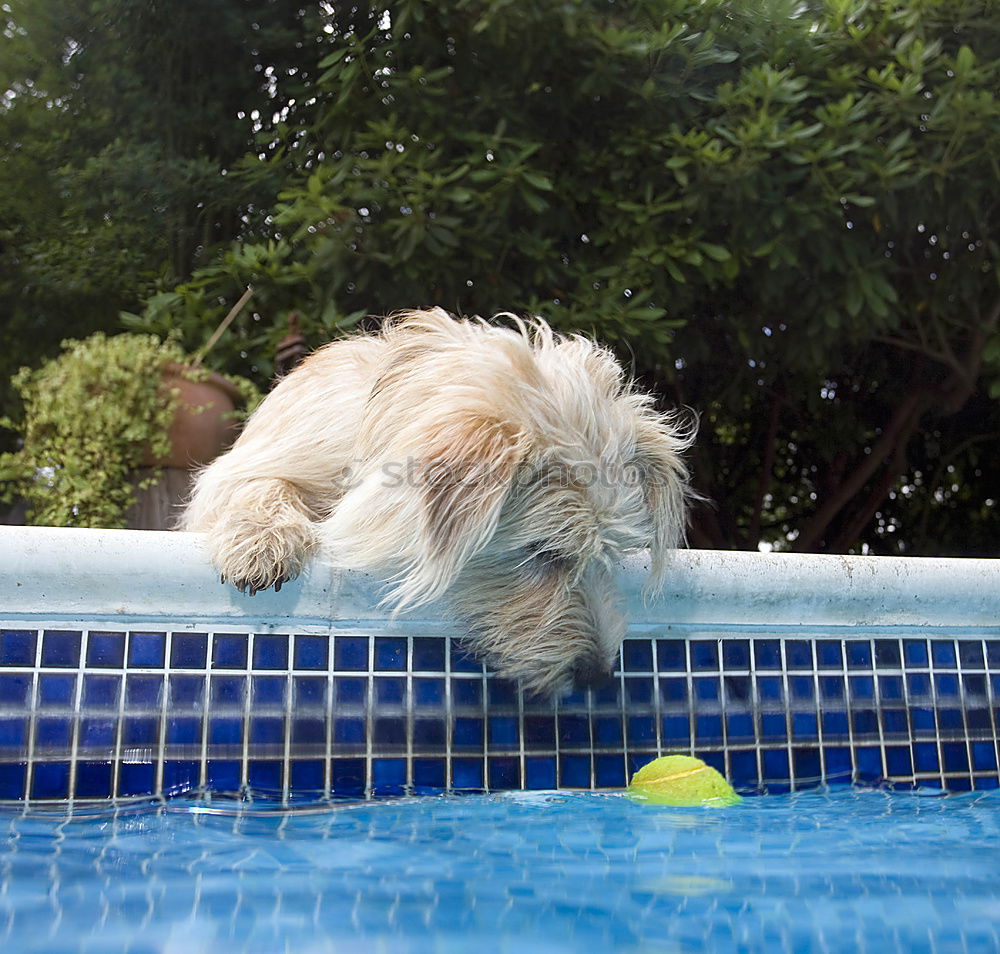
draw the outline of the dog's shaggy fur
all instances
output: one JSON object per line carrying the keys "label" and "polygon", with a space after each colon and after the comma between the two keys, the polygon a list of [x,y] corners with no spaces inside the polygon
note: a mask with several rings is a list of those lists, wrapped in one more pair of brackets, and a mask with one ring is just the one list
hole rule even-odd
{"label": "dog's shaggy fur", "polygon": [[317,351],[280,382],[254,413],[233,448],[200,473],[182,527],[205,533],[209,554],[224,580],[252,593],[295,577],[314,553],[336,566],[371,571],[391,580],[387,600],[398,610],[442,597],[469,626],[468,647],[503,675],[519,679],[533,692],[552,693],[611,673],[625,629],[614,579],[614,564],[627,549],[650,548],[652,589],[662,583],[669,552],[683,535],[687,472],[681,457],[693,430],[654,410],[651,398],[634,390],[613,355],[583,337],[559,337],[541,320],[501,328],[478,320],[456,320],[436,309],[405,314],[387,323],[380,334],[334,342]]}

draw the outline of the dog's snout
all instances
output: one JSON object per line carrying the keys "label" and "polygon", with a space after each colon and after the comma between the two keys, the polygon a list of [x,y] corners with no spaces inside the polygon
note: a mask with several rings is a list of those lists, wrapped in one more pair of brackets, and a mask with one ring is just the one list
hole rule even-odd
{"label": "dog's snout", "polygon": [[598,689],[608,684],[612,677],[612,671],[606,667],[593,660],[583,660],[576,663],[573,672],[573,684],[578,689]]}

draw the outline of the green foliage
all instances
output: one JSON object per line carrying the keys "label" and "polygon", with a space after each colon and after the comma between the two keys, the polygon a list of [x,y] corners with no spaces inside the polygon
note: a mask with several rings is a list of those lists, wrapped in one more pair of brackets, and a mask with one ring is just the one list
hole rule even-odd
{"label": "green foliage", "polygon": [[[18,452],[0,455],[0,470],[30,505],[32,523],[44,525],[98,527],[123,527],[125,512],[134,501],[135,487],[148,487],[160,477],[156,471],[136,484],[135,471],[165,457],[169,449],[168,431],[178,405],[178,390],[167,385],[163,374],[168,367],[187,366],[183,373],[192,380],[205,379],[207,372],[190,366],[182,349],[174,342],[147,335],[125,334],[111,337],[98,333],[83,341],[64,341],[62,354],[34,370],[24,367],[12,381],[24,403],[24,423],[3,422],[21,432],[22,446]],[[249,382],[233,382],[251,404],[255,391]]]}
{"label": "green foliage", "polygon": [[[212,354],[221,367],[265,380],[291,312],[314,344],[355,328],[365,314],[435,304],[463,313],[534,312],[566,330],[584,330],[616,346],[667,403],[689,404],[702,415],[694,469],[699,488],[716,503],[698,514],[691,539],[699,545],[914,552],[994,551],[999,519],[989,486],[999,476],[986,449],[1000,425],[1000,21],[990,0],[549,0],[529,4],[498,0],[323,5],[313,19],[260,0],[253,15],[284,25],[257,55],[274,108],[262,105],[247,155],[225,162],[225,184],[206,166],[191,166],[192,193],[240,210],[231,233],[218,229],[187,259],[190,271],[164,266],[144,304],[121,304],[131,329],[178,334],[186,349],[196,350],[249,283],[256,295]],[[203,142],[215,82],[228,109],[252,109],[239,69],[224,79],[221,66],[202,90],[180,85],[166,117],[183,143]],[[129,181],[126,168],[112,175],[111,138],[93,152],[95,185]],[[246,64],[235,9],[226,4],[227,62]],[[134,14],[114,29],[163,50],[148,34],[161,20]],[[135,223],[137,248],[151,234],[139,212],[111,218],[107,238]],[[86,256],[51,253],[53,284]],[[138,92],[121,109],[153,119]],[[115,109],[110,84],[100,80],[102,110]],[[18,122],[45,125],[45,116],[23,109]],[[170,176],[143,159],[171,195]],[[141,91],[156,71],[135,67]],[[184,148],[176,153],[193,163],[206,151]],[[185,95],[196,104],[185,123]]]}

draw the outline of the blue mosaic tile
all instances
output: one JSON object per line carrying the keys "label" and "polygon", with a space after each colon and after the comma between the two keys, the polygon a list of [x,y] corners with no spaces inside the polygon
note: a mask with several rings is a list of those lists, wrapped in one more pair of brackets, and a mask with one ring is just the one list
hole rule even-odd
{"label": "blue mosaic tile", "polygon": [[36,749],[42,750],[51,749],[63,750],[69,748],[72,741],[73,725],[70,717],[37,717],[34,721],[34,742]]}
{"label": "blue mosaic tile", "polygon": [[34,763],[33,770],[30,797],[36,799],[64,799],[69,797],[70,764],[62,762],[52,763]]}
{"label": "blue mosaic tile", "polygon": [[493,677],[486,685],[487,704],[493,709],[504,708],[512,708],[517,705],[518,687],[511,681]]}
{"label": "blue mosaic tile", "polygon": [[204,633],[173,633],[171,642],[170,669],[204,669],[207,663],[208,645],[208,636]]}
{"label": "blue mosaic tile", "polygon": [[326,706],[328,683],[326,677],[310,676],[294,676],[293,681],[293,705],[296,710],[306,709],[311,710],[325,710]]}
{"label": "blue mosaic tile", "polygon": [[792,756],[796,779],[814,782],[819,781],[822,776],[821,759],[819,747],[797,748],[792,750]]}
{"label": "blue mosaic tile", "polygon": [[688,683],[686,677],[674,678],[670,677],[666,678],[661,677],[658,681],[661,704],[666,708],[674,708],[686,706],[688,698]]}
{"label": "blue mosaic tile", "polygon": [[447,741],[446,724],[443,719],[425,718],[415,718],[413,725],[413,747],[432,751],[438,749],[444,749]]}
{"label": "blue mosaic tile", "polygon": [[905,639],[903,642],[905,664],[907,668],[926,668],[929,664],[929,655],[927,645],[927,641],[923,639]]}
{"label": "blue mosaic tile", "polygon": [[0,707],[21,707],[26,708],[29,704],[33,683],[33,679],[30,674],[18,673],[5,674],[0,671]]}
{"label": "blue mosaic tile", "polygon": [[480,673],[484,670],[482,664],[475,659],[471,654],[456,645],[452,645],[450,664],[452,672]]}
{"label": "blue mosaic tile", "polygon": [[293,665],[296,670],[327,670],[329,663],[329,637],[318,635],[295,635],[294,643]]}
{"label": "blue mosaic tile", "polygon": [[830,781],[849,779],[851,775],[853,767],[852,753],[851,749],[845,746],[829,746],[823,747],[822,752],[826,770],[826,776]]}
{"label": "blue mosaic tile", "polygon": [[660,673],[687,672],[687,642],[679,639],[658,640],[656,644],[657,670]]}
{"label": "blue mosaic tile", "polygon": [[154,717],[129,717],[124,718],[122,725],[121,737],[123,746],[138,747],[152,747],[157,745],[159,740],[159,721]]}
{"label": "blue mosaic tile", "polygon": [[912,753],[909,746],[886,746],[886,755],[887,771],[890,776],[905,777],[913,774],[913,768]]}
{"label": "blue mosaic tile", "polygon": [[206,776],[206,786],[214,791],[230,793],[239,791],[242,783],[242,767],[240,762],[232,759],[211,759],[207,761]]}
{"label": "blue mosaic tile", "polygon": [[164,686],[164,677],[160,675],[139,675],[130,673],[126,676],[125,685],[125,700],[126,708],[131,711],[138,710],[159,709],[162,701],[162,693]]}
{"label": "blue mosaic tile", "polygon": [[[328,790],[338,795],[460,788],[621,787],[628,773],[661,751],[695,752],[750,790],[763,783],[771,793],[809,785],[823,777],[909,784],[972,787],[998,780],[994,702],[1000,695],[1000,640],[970,640],[876,637],[862,640],[779,638],[626,639],[621,652],[622,674],[599,689],[574,692],[557,704],[529,697],[508,680],[482,679],[482,667],[443,637],[274,635],[173,633],[49,630],[45,634],[9,629],[0,634],[0,799],[6,779],[17,797],[58,798],[65,785],[75,786],[77,798],[152,793],[161,778],[163,791],[189,791],[200,783],[202,743],[212,766],[206,784],[220,791],[238,791],[244,783],[302,799]],[[64,781],[59,768],[35,782],[33,764],[62,766],[75,750],[81,757]],[[9,713],[37,706],[34,725]],[[380,782],[369,772],[379,759],[386,765]],[[80,650],[86,653],[88,669],[78,677]]]}
{"label": "blue mosaic tile", "polygon": [[524,740],[527,747],[535,748],[554,749],[556,741],[556,721],[554,716],[535,716],[527,715],[524,720]]}
{"label": "blue mosaic tile", "polygon": [[33,631],[11,630],[0,630],[0,666],[4,667],[23,666],[34,666],[36,657],[37,633]]}
{"label": "blue mosaic tile", "polygon": [[874,655],[876,667],[880,670],[901,668],[902,660],[899,641],[895,639],[875,639],[874,644]]}
{"label": "blue mosaic tile", "polygon": [[816,656],[818,669],[842,669],[844,665],[843,644],[839,641],[823,639],[816,642]]}
{"label": "blue mosaic tile", "polygon": [[325,764],[324,760],[302,759],[292,761],[290,768],[290,786],[293,792],[297,792],[308,797],[325,790]]}
{"label": "blue mosaic tile", "polygon": [[369,641],[367,637],[360,637],[342,636],[337,639],[334,648],[334,668],[338,671],[368,671]]}
{"label": "blue mosaic tile", "polygon": [[78,798],[91,799],[103,799],[110,798],[113,794],[113,764],[109,761],[81,761],[76,762],[76,771],[74,796]]}
{"label": "blue mosaic tile", "polygon": [[444,673],[447,655],[447,644],[445,639],[432,637],[415,637],[412,641],[412,668],[414,672],[422,671],[436,673]]}
{"label": "blue mosaic tile", "polygon": [[954,704],[960,695],[958,675],[951,673],[935,673],[933,679],[934,689],[939,701]]}
{"label": "blue mosaic tile", "polygon": [[80,664],[82,634],[78,631],[45,631],[42,642],[41,663],[42,667],[65,668],[78,668]]}
{"label": "blue mosaic tile", "polygon": [[479,709],[483,706],[482,684],[478,679],[458,679],[452,681],[451,685],[453,705],[457,708]]}
{"label": "blue mosaic tile", "polygon": [[931,640],[931,656],[933,665],[935,669],[946,668],[955,668],[957,661],[955,648],[955,644],[953,640]]}
{"label": "blue mosaic tile", "polygon": [[651,673],[653,669],[653,656],[651,643],[647,640],[640,640],[626,639],[623,643],[621,652],[622,658],[622,667],[625,672],[644,673]]}
{"label": "blue mosaic tile", "polygon": [[915,742],[913,745],[914,771],[924,773],[931,772],[938,772],[940,769],[937,744],[933,742]]}
{"label": "blue mosaic tile", "polygon": [[122,668],[124,664],[125,648],[125,634],[121,632],[105,632],[93,631],[88,634],[86,661],[87,669],[114,668]]}
{"label": "blue mosaic tile", "polygon": [[970,746],[972,757],[973,768],[977,771],[983,771],[996,772],[998,767],[996,747],[995,743],[991,741],[987,742],[972,742]]}
{"label": "blue mosaic tile", "polygon": [[790,670],[798,670],[805,669],[812,670],[814,666],[812,644],[805,640],[785,640],[785,669]]}
{"label": "blue mosaic tile", "polygon": [[283,676],[268,676],[254,675],[251,680],[251,700],[253,709],[284,709],[286,702],[286,692],[288,685],[288,679]]}
{"label": "blue mosaic tile", "polygon": [[881,750],[875,746],[860,746],[855,748],[853,753],[857,773],[862,780],[876,782],[884,778]]}
{"label": "blue mosaic tile", "polygon": [[749,707],[753,700],[753,685],[750,676],[725,676],[724,681],[725,697],[727,705],[732,706]]}
{"label": "blue mosaic tile", "polygon": [[88,716],[80,719],[78,737],[78,745],[81,749],[107,753],[113,749],[118,732],[119,725],[116,719]]}
{"label": "blue mosaic tile", "polygon": [[729,751],[729,770],[726,774],[728,778],[738,779],[741,787],[754,788],[760,784],[760,779],[757,761],[757,752],[743,750]]}
{"label": "blue mosaic tile", "polygon": [[652,677],[647,678],[634,676],[625,679],[625,692],[626,706],[647,708],[651,706],[653,698],[654,684]]}
{"label": "blue mosaic tile", "polygon": [[591,788],[591,756],[587,755],[564,755],[560,761],[560,776],[559,783],[562,787],[573,788]]}
{"label": "blue mosaic tile", "polygon": [[963,640],[958,643],[959,656],[959,661],[963,670],[981,670],[985,668],[985,661],[982,642],[978,641],[968,640]]}
{"label": "blue mosaic tile", "polygon": [[285,734],[285,719],[276,717],[252,717],[249,723],[249,743],[253,746],[273,745],[280,746],[284,744]]}
{"label": "blue mosaic tile", "polygon": [[689,646],[690,663],[693,672],[718,670],[719,663],[718,640],[691,640]]}
{"label": "blue mosaic tile", "polygon": [[731,744],[741,744],[752,743],[756,736],[756,731],[753,716],[749,713],[733,713],[727,715],[725,720],[727,740]]}
{"label": "blue mosaic tile", "polygon": [[210,718],[208,725],[208,743],[212,746],[239,745],[243,739],[243,720],[238,718]]}
{"label": "blue mosaic tile", "polygon": [[480,791],[484,785],[482,759],[459,758],[452,759],[452,783],[455,789],[459,790]]}
{"label": "blue mosaic tile", "polygon": [[169,678],[168,703],[173,711],[200,707],[203,703],[205,688],[205,680],[203,676],[170,674]]}
{"label": "blue mosaic tile", "polygon": [[[326,723],[325,719],[294,717],[291,723],[291,740],[294,746],[310,746],[321,747],[325,746],[326,738]],[[379,738],[382,725],[387,722],[397,723],[402,720],[393,720],[375,719],[373,740],[387,744],[393,744],[398,741],[394,738]],[[402,723],[403,737],[400,741],[405,743],[405,722]]]}
{"label": "blue mosaic tile", "polygon": [[585,715],[561,714],[558,721],[558,740],[560,748],[589,748],[591,744],[590,727],[590,721]]}
{"label": "blue mosaic tile", "polygon": [[520,743],[520,736],[517,719],[510,716],[496,716],[488,719],[488,741],[491,749],[517,749]]}
{"label": "blue mosaic tile", "polygon": [[170,715],[167,720],[165,734],[165,742],[169,745],[200,745],[202,738],[202,717],[189,717]]}
{"label": "blue mosaic tile", "polygon": [[253,646],[252,669],[278,670],[288,669],[289,657],[289,636],[285,635],[259,634],[254,637]]}
{"label": "blue mosaic tile", "polygon": [[871,669],[873,665],[871,642],[859,640],[848,640],[845,645],[847,667],[849,670],[856,669]]}
{"label": "blue mosaic tile", "polygon": [[155,793],[155,766],[151,763],[137,763],[123,762],[119,767],[117,795],[123,797],[147,795]]}
{"label": "blue mosaic tile", "polygon": [[980,673],[963,673],[961,680],[961,688],[967,705],[985,704],[988,700],[988,692],[986,676]]}
{"label": "blue mosaic tile", "polygon": [[819,726],[818,717],[815,713],[807,712],[794,712],[791,717],[791,724],[793,738],[798,741],[817,739],[819,734]]}
{"label": "blue mosaic tile", "polygon": [[[251,759],[248,763],[248,785],[254,792],[269,793],[276,793],[282,791],[284,776],[284,767],[282,761],[258,759]],[[356,790],[352,789],[351,794],[361,794],[361,790]]]}
{"label": "blue mosaic tile", "polygon": [[[596,717],[593,721],[593,736],[595,746],[601,747],[620,746],[624,742],[622,721],[620,716]],[[655,723],[652,734],[655,739]]]}
{"label": "blue mosaic tile", "polygon": [[334,721],[334,743],[345,746],[365,746],[367,727],[365,719],[348,717],[336,717]]}
{"label": "blue mosaic tile", "polygon": [[161,632],[133,632],[129,634],[128,647],[128,667],[133,668],[163,668],[165,663],[166,643],[166,634]]}
{"label": "blue mosaic tile", "polygon": [[374,668],[379,671],[405,671],[407,667],[407,639],[399,637],[376,637],[374,641]]}
{"label": "blue mosaic tile", "polygon": [[340,709],[366,706],[368,687],[367,679],[356,677],[335,677],[333,681],[335,706]]}
{"label": "blue mosaic tile", "polygon": [[412,689],[413,704],[417,708],[443,708],[445,701],[445,680],[441,678],[418,678],[413,678]]}
{"label": "blue mosaic tile", "polygon": [[766,706],[770,704],[781,704],[784,698],[784,690],[782,678],[775,676],[760,676],[757,680],[757,694],[761,704]]}
{"label": "blue mosaic tile", "polygon": [[243,676],[220,676],[211,676],[210,685],[210,706],[215,707],[234,707],[243,708],[248,679]]}
{"label": "blue mosaic tile", "polygon": [[541,756],[539,757],[526,757],[525,762],[525,787],[534,790],[548,790],[556,788],[557,784],[556,769],[556,759],[551,756]]}
{"label": "blue mosaic tile", "polygon": [[332,790],[347,796],[358,796],[364,794],[367,777],[365,759],[333,759],[331,763]]}
{"label": "blue mosaic tile", "polygon": [[778,639],[753,639],[753,655],[754,665],[757,670],[778,670],[782,669],[781,644]]}
{"label": "blue mosaic tile", "polygon": [[[717,746],[723,744],[723,721],[720,715],[702,715],[695,716],[695,740],[698,745],[707,746]],[[630,743],[637,744],[653,741],[653,734],[647,736],[630,736]]]}
{"label": "blue mosaic tile", "polygon": [[188,760],[166,760],[163,764],[163,788],[165,794],[179,795],[187,793],[199,787],[200,773],[200,763]]}
{"label": "blue mosaic tile", "polygon": [[243,669],[247,668],[248,652],[248,636],[244,634],[217,634],[213,636],[212,657],[212,668],[217,669]]}
{"label": "blue mosaic tile", "polygon": [[454,720],[452,730],[452,746],[457,749],[466,748],[482,748],[484,740],[482,720],[458,717]]}
{"label": "blue mosaic tile", "polygon": [[64,675],[42,674],[38,677],[38,702],[40,706],[46,708],[69,707],[74,705],[75,699],[77,677],[73,675]]}
{"label": "blue mosaic tile", "polygon": [[623,788],[627,783],[624,757],[622,753],[603,755],[596,755],[594,760],[595,784],[601,788]]}
{"label": "blue mosaic tile", "polygon": [[493,790],[508,790],[520,788],[521,783],[519,762],[512,758],[489,758],[488,763],[488,775],[489,787]]}

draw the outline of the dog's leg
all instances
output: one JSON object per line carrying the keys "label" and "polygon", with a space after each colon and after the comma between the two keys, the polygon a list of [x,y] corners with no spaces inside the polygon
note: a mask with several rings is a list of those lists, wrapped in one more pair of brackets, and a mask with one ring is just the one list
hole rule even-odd
{"label": "dog's leg", "polygon": [[312,514],[294,484],[282,479],[259,478],[232,484],[225,506],[206,530],[205,538],[211,560],[221,574],[223,580],[252,595],[273,585],[277,591],[284,582],[299,574],[317,544]]}

